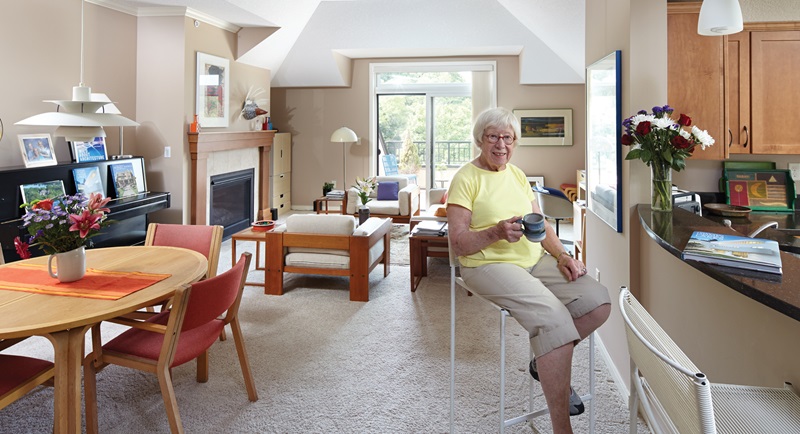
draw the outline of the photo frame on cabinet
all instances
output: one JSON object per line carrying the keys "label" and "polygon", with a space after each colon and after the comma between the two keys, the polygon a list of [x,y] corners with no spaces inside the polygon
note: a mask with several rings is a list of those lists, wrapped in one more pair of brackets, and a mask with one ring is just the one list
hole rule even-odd
{"label": "photo frame on cabinet", "polygon": [[520,146],[573,146],[572,131],[572,109],[555,109],[553,110],[512,110],[519,121],[521,128],[521,137],[517,138]]}
{"label": "photo frame on cabinet", "polygon": [[22,157],[26,168],[56,165],[57,161],[52,140],[50,134],[20,134],[18,136]]}
{"label": "photo frame on cabinet", "polygon": [[66,195],[63,180],[53,180],[51,181],[47,181],[20,185],[20,188],[22,196],[22,202],[27,204],[39,200],[51,199]]}
{"label": "photo frame on cabinet", "polygon": [[103,161],[108,159],[105,141],[105,137],[96,137],[90,141],[76,141],[70,142],[70,148],[72,152],[73,161],[78,163],[96,161]]}
{"label": "photo frame on cabinet", "polygon": [[229,127],[229,60],[224,58],[204,53],[198,52],[197,57],[196,84],[196,112],[201,128],[216,127]]}
{"label": "photo frame on cabinet", "polygon": [[586,71],[587,161],[586,174],[588,209],[618,232],[622,232],[622,159],[620,138],[622,134],[621,63],[621,51],[617,50],[588,66]]}

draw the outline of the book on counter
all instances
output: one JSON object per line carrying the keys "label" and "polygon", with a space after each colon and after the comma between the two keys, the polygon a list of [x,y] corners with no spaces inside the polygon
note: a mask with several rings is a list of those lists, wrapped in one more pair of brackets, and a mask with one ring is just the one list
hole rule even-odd
{"label": "book on counter", "polygon": [[777,274],[782,274],[782,265],[778,243],[772,240],[714,233],[701,231],[694,231],[683,251],[683,259],[731,267]]}
{"label": "book on counter", "polygon": [[447,221],[423,220],[416,224],[416,225],[412,231],[412,234],[416,235],[435,236],[443,236],[447,235]]}

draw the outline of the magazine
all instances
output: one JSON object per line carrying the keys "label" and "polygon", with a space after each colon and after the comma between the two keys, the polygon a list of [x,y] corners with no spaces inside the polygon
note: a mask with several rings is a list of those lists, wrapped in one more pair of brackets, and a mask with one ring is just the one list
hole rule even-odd
{"label": "magazine", "polygon": [[412,235],[439,236],[443,236],[447,235],[447,221],[426,220],[422,220],[416,225],[412,231]]}
{"label": "magazine", "polygon": [[707,263],[777,274],[782,274],[782,265],[778,243],[772,240],[699,231],[694,231],[683,251],[683,260],[694,260]]}
{"label": "magazine", "polygon": [[78,192],[82,193],[88,197],[93,193],[100,193],[103,198],[105,196],[102,179],[101,178],[99,168],[95,166],[91,167],[82,167],[73,169],[73,175],[76,188]]}
{"label": "magazine", "polygon": [[137,181],[132,163],[128,162],[124,163],[114,164],[110,166],[113,183],[117,198],[121,198],[131,196],[138,194]]}

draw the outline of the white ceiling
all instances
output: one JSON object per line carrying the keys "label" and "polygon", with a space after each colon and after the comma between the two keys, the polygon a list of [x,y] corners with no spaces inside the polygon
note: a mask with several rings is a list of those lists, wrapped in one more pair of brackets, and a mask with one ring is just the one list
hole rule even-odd
{"label": "white ceiling", "polygon": [[584,61],[585,0],[220,0],[86,0],[91,2],[138,16],[172,15],[181,14],[234,31],[240,28],[264,28],[269,36],[236,60],[248,64],[272,70],[272,87],[326,87],[350,85],[349,68],[340,68],[342,62],[358,58],[380,58],[509,55],[520,55],[520,82],[526,84],[584,83]]}

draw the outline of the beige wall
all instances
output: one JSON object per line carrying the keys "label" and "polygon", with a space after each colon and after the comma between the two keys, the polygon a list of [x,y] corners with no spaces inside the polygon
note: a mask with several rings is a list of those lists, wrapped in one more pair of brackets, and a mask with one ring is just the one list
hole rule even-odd
{"label": "beige wall", "polygon": [[[245,97],[250,86],[266,90],[261,98],[270,99],[270,71],[234,62],[238,35],[204,23],[195,28],[194,20],[181,16],[153,17],[137,17],[85,2],[84,50],[84,81],[94,92],[106,93],[125,116],[140,122],[140,127],[126,127],[124,133],[124,153],[145,156],[148,186],[151,191],[169,191],[172,195],[172,208],[151,214],[153,222],[189,223],[189,186],[190,160],[186,131],[195,111],[196,52],[200,51],[230,59],[230,127],[213,131],[251,129],[251,123],[238,117]],[[23,165],[17,139],[17,134],[54,133],[55,127],[14,126],[15,122],[38,113],[56,110],[56,104],[41,102],[46,99],[70,99],[72,88],[80,82],[80,1],[15,1],[13,14],[4,3],[0,19],[0,47],[5,67],[0,74],[0,82],[4,83],[4,97],[0,99],[0,115],[4,124],[4,135],[0,143],[0,167]],[[119,153],[119,127],[105,128],[109,155]],[[63,138],[54,138],[57,160],[62,163],[70,162],[69,150]],[[171,147],[171,158],[164,158],[165,146]],[[19,43],[22,34],[26,43]],[[269,110],[268,101],[262,108]]]}
{"label": "beige wall", "polygon": [[[410,59],[362,59],[354,61],[352,88],[273,89],[273,123],[278,130],[293,132],[292,203],[295,208],[304,207],[308,209],[321,192],[322,182],[336,178],[341,183],[343,166],[341,145],[329,142],[331,132],[344,125],[354,130],[361,139],[361,145],[347,145],[347,186],[352,185],[356,177],[369,175],[369,146],[375,146],[369,139],[369,63],[404,62]],[[576,183],[576,170],[584,167],[585,129],[585,98],[583,85],[519,85],[519,59],[515,55],[479,59],[497,61],[498,105],[513,109],[544,109],[571,108],[573,112],[573,147],[519,147],[512,160],[529,175],[543,175],[548,185],[557,187],[562,183]],[[418,61],[440,61],[465,59],[414,59]]]}
{"label": "beige wall", "polygon": [[[3,96],[0,100],[0,114],[4,127],[3,137],[0,141],[0,167],[23,166],[17,134],[54,133],[55,127],[18,126],[13,123],[36,114],[56,111],[57,105],[42,100],[72,99],[72,87],[79,84],[81,75],[80,50],[81,4],[75,1],[26,0],[3,3],[0,13],[0,50],[3,66],[0,72],[0,81],[3,85]],[[95,93],[106,93],[126,117],[134,118],[136,109],[135,81],[136,77],[136,18],[123,14],[85,2],[84,82]],[[62,137],[53,137],[58,162],[70,162],[69,147]],[[106,129],[108,153],[113,155],[119,152],[119,129],[114,127]],[[134,127],[129,127],[124,130],[126,153],[135,146]]]}

